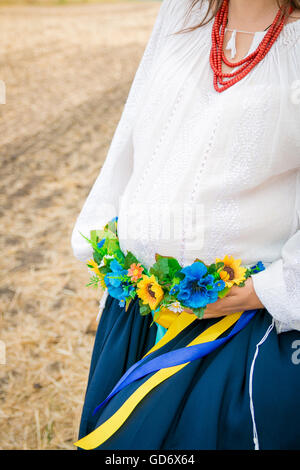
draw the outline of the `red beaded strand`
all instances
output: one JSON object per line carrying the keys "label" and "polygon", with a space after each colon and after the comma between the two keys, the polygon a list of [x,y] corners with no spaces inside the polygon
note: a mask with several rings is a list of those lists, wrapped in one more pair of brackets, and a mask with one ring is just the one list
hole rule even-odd
{"label": "red beaded strand", "polygon": [[[224,0],[221,7],[216,15],[212,29],[212,45],[210,55],[210,62],[214,75],[214,87],[217,92],[222,92],[244,78],[267,54],[277,39],[284,25],[285,17],[281,18],[281,11],[280,8],[272,24],[259,45],[255,51],[243,59],[235,63],[229,61],[226,57],[223,50],[225,30],[226,28],[228,17],[228,6],[229,0]],[[222,72],[222,63],[223,63],[232,68],[240,67],[238,69],[230,73]],[[291,5],[289,12],[290,15],[294,9]],[[225,78],[229,78],[229,80],[224,80]]]}

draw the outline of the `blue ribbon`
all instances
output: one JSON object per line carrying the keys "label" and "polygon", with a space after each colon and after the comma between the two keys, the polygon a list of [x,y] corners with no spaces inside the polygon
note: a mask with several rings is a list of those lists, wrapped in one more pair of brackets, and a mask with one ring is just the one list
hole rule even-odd
{"label": "blue ribbon", "polygon": [[[145,358],[143,358],[132,366],[121,378],[112,391],[102,403],[95,408],[93,415],[111,399],[115,395],[129,384],[145,376],[161,369],[182,364],[196,360],[205,356],[227,342],[247,325],[257,312],[257,310],[249,310],[244,312],[234,326],[230,333],[225,337],[208,342],[171,351],[156,357],[154,359],[148,360],[155,351]],[[144,364],[145,360],[149,361]]]}

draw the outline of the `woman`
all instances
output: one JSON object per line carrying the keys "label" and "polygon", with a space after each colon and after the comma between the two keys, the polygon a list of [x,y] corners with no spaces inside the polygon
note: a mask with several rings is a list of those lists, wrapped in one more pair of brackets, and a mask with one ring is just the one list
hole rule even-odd
{"label": "woman", "polygon": [[[250,276],[243,287],[234,285],[227,296],[208,305],[203,318],[190,323],[150,356],[160,359],[162,354],[184,348],[197,336],[224,318],[229,320],[235,312],[256,310],[255,315],[241,331],[206,356],[196,359],[151,390],[125,419],[114,424],[109,431],[106,426],[122,406],[149,377],[141,377],[122,389],[93,414],[94,409],[105,399],[125,372],[142,358],[157,342],[157,325],[150,326],[152,318],[140,315],[138,302],[134,300],[127,310],[109,295],[99,324],[94,348],[79,437],[92,436],[92,442],[80,441],[76,444],[82,448],[115,449],[300,449],[300,412],[298,404],[300,377],[297,355],[300,325],[300,135],[298,131],[300,114],[299,86],[300,72],[300,1],[252,0],[208,1],[164,0],[132,86],[104,165],[84,205],[73,230],[72,243],[75,256],[85,262],[91,255],[91,249],[79,232],[88,237],[92,229],[102,228],[108,220],[117,215],[120,244],[123,252],[131,251],[146,267],[154,263],[156,253],[177,258],[182,266],[190,265],[197,258],[209,263],[228,254],[241,259],[246,267],[262,261],[266,269]],[[166,332],[159,327],[160,339]]]}

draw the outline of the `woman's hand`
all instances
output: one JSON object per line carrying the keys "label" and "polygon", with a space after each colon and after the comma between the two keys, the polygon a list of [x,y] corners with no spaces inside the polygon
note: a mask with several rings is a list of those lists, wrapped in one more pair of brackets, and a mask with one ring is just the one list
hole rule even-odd
{"label": "woman's hand", "polygon": [[[255,289],[254,291],[253,281],[250,276],[245,282],[245,286],[241,287],[237,286],[233,286],[228,293],[224,298],[220,299],[213,303],[208,305],[205,310],[203,318],[213,318],[225,316],[233,313],[240,312],[246,310],[250,310],[254,309],[265,308],[256,294]],[[189,313],[193,313],[192,309],[184,309]]]}

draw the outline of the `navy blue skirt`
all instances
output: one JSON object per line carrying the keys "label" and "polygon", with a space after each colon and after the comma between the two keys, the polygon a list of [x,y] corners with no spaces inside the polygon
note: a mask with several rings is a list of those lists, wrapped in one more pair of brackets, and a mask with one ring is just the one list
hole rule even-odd
{"label": "navy blue skirt", "polygon": [[[274,327],[263,343],[257,347],[272,323],[272,316],[264,309],[260,309],[244,329],[222,346],[205,357],[195,360],[150,392],[140,403],[120,429],[97,449],[102,450],[202,450],[254,449],[253,424],[256,429],[259,448],[272,450],[285,449],[300,449],[300,408],[299,403],[300,381],[300,365],[295,359],[295,341],[300,340],[300,332],[295,330],[278,335]],[[118,301],[109,296],[97,329],[79,434],[79,438],[86,436],[111,416],[124,402],[149,376],[138,380],[124,388],[93,416],[93,411],[107,396],[123,374],[155,344],[157,326],[151,325],[152,317],[141,317],[137,299],[132,302],[127,312],[118,305]],[[185,346],[219,319],[203,319],[193,323],[157,352],[152,357]],[[252,401],[249,395],[249,383],[251,368],[257,348],[258,352],[252,376]]]}

